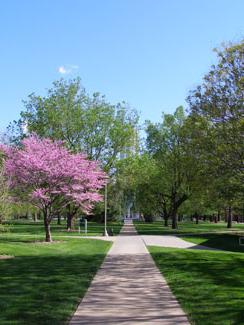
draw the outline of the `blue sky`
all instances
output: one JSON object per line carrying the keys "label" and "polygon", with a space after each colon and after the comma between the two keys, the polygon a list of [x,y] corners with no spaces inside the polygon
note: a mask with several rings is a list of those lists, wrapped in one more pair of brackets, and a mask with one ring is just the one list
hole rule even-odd
{"label": "blue sky", "polygon": [[17,119],[23,106],[21,101],[32,92],[43,95],[52,82],[60,77],[69,78],[80,76],[83,84],[89,92],[98,91],[106,95],[107,99],[113,103],[124,100],[141,112],[142,120],[149,119],[156,121],[160,120],[162,111],[173,112],[176,107],[182,104],[186,106],[185,99],[190,89],[200,83],[203,75],[216,60],[212,48],[220,46],[222,42],[238,41],[244,36],[244,0],[238,0],[88,0],[16,0],[0,1],[0,118],[0,129],[3,130],[12,119]]}

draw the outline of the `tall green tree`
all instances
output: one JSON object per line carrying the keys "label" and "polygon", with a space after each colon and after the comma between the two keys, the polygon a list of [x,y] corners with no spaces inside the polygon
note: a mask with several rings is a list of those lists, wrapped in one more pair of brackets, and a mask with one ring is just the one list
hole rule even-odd
{"label": "tall green tree", "polygon": [[47,96],[39,96],[33,93],[29,95],[28,99],[24,102],[24,109],[21,113],[21,118],[13,123],[9,127],[9,132],[12,137],[12,142],[17,142],[24,137],[27,130],[30,133],[34,132],[40,136],[64,141],[67,147],[76,152],[82,151],[88,155],[89,159],[100,161],[104,169],[108,172],[112,170],[118,157],[126,152],[135,145],[137,133],[138,115],[136,111],[131,109],[124,103],[120,103],[113,105],[107,102],[104,96],[95,92],[91,97],[81,85],[79,77],[77,79],[66,81],[62,79],[53,83],[53,87],[47,90]]}
{"label": "tall green tree", "polygon": [[[156,162],[146,153],[142,153],[144,154],[140,154],[125,158],[117,163],[115,189],[117,193],[120,193],[120,198],[119,198],[122,203],[122,207],[124,207],[124,214],[126,214],[125,210],[128,199],[133,202],[133,207],[134,211],[139,212],[144,216],[145,220],[151,220],[153,215],[159,215],[162,209],[162,205],[158,193],[158,168]],[[155,181],[157,178],[157,182]]]}
{"label": "tall green tree", "polygon": [[226,46],[217,51],[218,61],[203,78],[203,83],[191,92],[188,98],[190,109],[190,114],[192,121],[199,121],[207,123],[207,132],[203,132],[200,136],[194,140],[196,145],[200,148],[200,154],[205,161],[207,176],[212,179],[215,185],[215,190],[223,201],[223,205],[227,205],[229,213],[228,222],[228,227],[231,227],[231,217],[232,205],[240,201],[243,196],[244,190],[243,186],[244,180],[243,166],[244,158],[244,147],[243,143],[244,127],[244,40],[238,44]]}
{"label": "tall green tree", "polygon": [[210,71],[204,76],[202,85],[200,85],[190,93],[188,100],[190,107],[190,111],[191,115],[200,116],[204,117],[211,123],[211,127],[214,149],[212,153],[218,160],[218,170],[221,174],[222,169],[230,173],[239,177],[243,167],[243,151],[244,113],[244,40],[239,44],[225,47],[221,50],[216,50],[219,60],[217,65],[213,65]]}
{"label": "tall green tree", "polygon": [[146,131],[147,135],[146,144],[147,150],[149,154],[154,160],[158,168],[158,172],[155,181],[155,188],[158,194],[161,198],[164,216],[167,225],[167,219],[172,218],[172,228],[177,228],[177,213],[180,206],[190,197],[191,193],[198,183],[198,177],[200,170],[200,168],[193,151],[191,145],[189,145],[189,130],[186,126],[186,117],[184,113],[183,107],[178,107],[174,114],[167,114],[163,115],[163,122],[155,124],[148,122]]}

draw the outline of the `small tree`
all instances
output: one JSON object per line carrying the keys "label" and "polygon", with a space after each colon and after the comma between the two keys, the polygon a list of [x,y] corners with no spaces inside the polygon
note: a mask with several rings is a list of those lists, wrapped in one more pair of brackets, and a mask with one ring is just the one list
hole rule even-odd
{"label": "small tree", "polygon": [[106,181],[106,175],[100,169],[96,162],[88,160],[84,154],[72,154],[70,151],[63,147],[62,142],[48,139],[41,139],[36,135],[32,135],[22,141],[20,149],[15,147],[5,147],[4,150],[7,156],[5,163],[5,167],[6,173],[10,180],[11,187],[17,194],[21,192],[26,200],[36,206],[42,211],[44,218],[44,223],[46,234],[46,242],[52,241],[50,229],[50,224],[52,219],[60,209],[70,204],[80,207],[84,213],[89,213],[92,208],[94,203],[102,200],[102,196],[98,192],[104,185]]}

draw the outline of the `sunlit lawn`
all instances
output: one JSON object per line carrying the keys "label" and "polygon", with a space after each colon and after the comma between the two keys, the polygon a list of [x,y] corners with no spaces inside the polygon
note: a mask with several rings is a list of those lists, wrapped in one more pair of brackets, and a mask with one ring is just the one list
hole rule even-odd
{"label": "sunlit lawn", "polygon": [[[43,237],[44,239],[44,230],[43,221],[35,222],[31,220],[11,220],[5,223],[5,229],[7,230],[6,235],[12,236],[21,235],[32,235],[38,237],[36,238]],[[81,227],[81,233],[78,232],[78,222],[75,223],[74,228],[70,233],[66,229],[66,224],[63,219],[61,225],[57,225],[57,221],[55,219],[51,224],[51,231],[53,236],[85,236],[84,227]],[[87,236],[99,236],[103,235],[104,227],[103,223],[92,222],[88,222],[88,229]],[[119,233],[123,223],[117,222],[108,222],[108,228],[112,229],[115,236]]]}
{"label": "sunlit lawn", "polygon": [[200,221],[198,225],[193,222],[180,222],[178,225],[178,229],[173,229],[169,226],[164,228],[163,221],[157,221],[152,223],[138,222],[134,222],[134,223],[139,234],[147,235],[180,234],[188,234],[211,233],[217,232],[236,233],[244,233],[244,224],[233,223],[233,227],[231,229],[227,229],[225,222],[213,223]]}
{"label": "sunlit lawn", "polygon": [[236,253],[213,251],[176,249],[170,248],[149,247],[151,254],[160,270],[166,278],[167,282],[183,308],[189,317],[192,324],[201,325],[207,325],[220,324],[218,325],[244,324],[244,255],[241,253]]}
{"label": "sunlit lawn", "polygon": [[179,223],[178,229],[174,230],[169,227],[164,227],[162,222],[156,221],[158,222],[150,223],[136,222],[134,223],[139,234],[148,235],[176,235],[184,240],[192,242],[197,244],[219,249],[232,251],[239,252],[244,252],[244,246],[239,246],[239,237],[244,235],[244,224],[233,223],[233,227],[227,230],[226,223],[222,222],[217,223],[203,222],[199,222],[199,225],[192,222],[185,222]]}
{"label": "sunlit lawn", "polygon": [[64,324],[69,318],[75,310],[80,300],[86,291],[91,281],[102,262],[111,244],[112,243],[98,240],[80,239],[67,239],[51,244],[33,242],[34,237],[7,236],[0,233],[0,255],[14,255],[13,259],[0,259],[0,325],[25,324],[48,324],[57,325]]}

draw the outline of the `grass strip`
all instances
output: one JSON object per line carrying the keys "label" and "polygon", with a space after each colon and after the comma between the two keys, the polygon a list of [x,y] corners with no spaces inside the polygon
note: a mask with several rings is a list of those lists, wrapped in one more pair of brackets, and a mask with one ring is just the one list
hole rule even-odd
{"label": "grass strip", "polygon": [[192,324],[201,325],[208,325],[218,324],[225,325],[244,324],[244,258],[243,254],[239,253],[183,249],[163,248],[150,246],[149,250],[159,269],[165,277],[171,289],[187,314]]}
{"label": "grass strip", "polygon": [[48,324],[57,325],[64,324],[74,312],[79,302],[84,295],[90,283],[101,264],[111,244],[111,243],[98,240],[84,240],[70,239],[48,244],[37,242],[32,242],[32,238],[22,240],[18,238],[6,241],[0,237],[0,255],[14,255],[13,259],[4,259],[0,260],[0,325],[29,324]]}

